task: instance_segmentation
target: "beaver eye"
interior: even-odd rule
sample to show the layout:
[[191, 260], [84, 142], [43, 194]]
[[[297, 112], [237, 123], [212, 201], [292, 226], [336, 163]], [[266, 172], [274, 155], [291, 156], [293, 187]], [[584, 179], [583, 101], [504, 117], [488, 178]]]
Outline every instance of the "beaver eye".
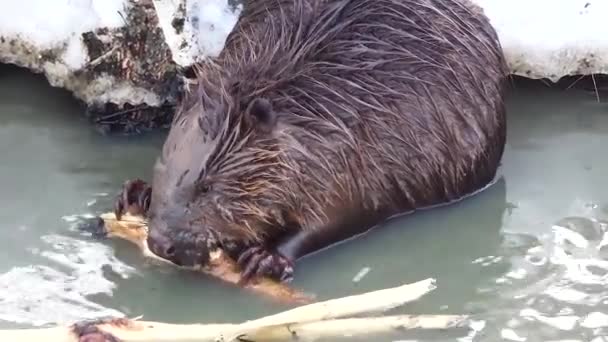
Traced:
[[199, 184], [198, 182], [197, 188], [198, 192], [204, 194], [204, 193], [208, 193], [210, 190], [210, 185], [205, 182], [200, 182]]

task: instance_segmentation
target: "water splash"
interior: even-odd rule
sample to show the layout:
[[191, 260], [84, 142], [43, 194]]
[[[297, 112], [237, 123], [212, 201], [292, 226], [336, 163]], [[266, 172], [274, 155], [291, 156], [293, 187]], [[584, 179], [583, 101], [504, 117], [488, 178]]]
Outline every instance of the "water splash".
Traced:
[[521, 234], [506, 234], [502, 257], [489, 256], [474, 261], [482, 267], [490, 267], [496, 263], [510, 263], [510, 269], [480, 292], [490, 292], [497, 295], [497, 299], [480, 305], [483, 317], [488, 317], [494, 330], [478, 340], [488, 341], [498, 339], [515, 341], [560, 340], [576, 341], [591, 340], [588, 338], [605, 336], [608, 328], [608, 315], [602, 313], [608, 303], [608, 223], [592, 217], [571, 216], [564, 218], [553, 224], [548, 234], [537, 236]]
[[[105, 307], [90, 300], [88, 296], [102, 294], [111, 296], [116, 287], [115, 283], [104, 277], [104, 269], [110, 267], [115, 275], [125, 278], [137, 273], [136, 269], [115, 258], [111, 248], [97, 242], [84, 240], [61, 235], [47, 235], [40, 238], [50, 248], [46, 249], [31, 249], [30, 252], [43, 258], [50, 262], [51, 266], [43, 265], [31, 265], [23, 267], [14, 267], [0, 276], [0, 319], [9, 322], [39, 326], [49, 324], [57, 324], [85, 319], [102, 317], [109, 315], [123, 317], [123, 313], [112, 308]], [[77, 223], [79, 217], [89, 217], [93, 215], [68, 216], [63, 219], [67, 222]]]

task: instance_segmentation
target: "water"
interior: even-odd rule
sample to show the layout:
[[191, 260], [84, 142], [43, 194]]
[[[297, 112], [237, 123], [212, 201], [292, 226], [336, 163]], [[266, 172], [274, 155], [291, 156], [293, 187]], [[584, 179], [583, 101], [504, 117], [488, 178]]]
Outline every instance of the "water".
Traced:
[[[608, 196], [604, 190], [606, 163], [603, 157], [608, 141], [608, 105], [595, 102], [595, 95], [574, 89], [565, 93], [536, 85], [518, 84], [509, 101], [508, 144], [498, 183], [481, 194], [457, 204], [398, 219], [368, 235], [303, 260], [298, 266], [293, 286], [315, 293], [322, 299], [384, 288], [434, 277], [439, 288], [398, 312], [421, 313], [471, 314], [476, 321], [475, 329], [448, 336], [441, 332], [423, 336], [430, 339], [488, 341], [506, 340], [549, 341], [556, 340], [589, 341], [607, 334], [608, 319], [598, 312], [605, 311], [608, 298], [608, 240], [603, 240], [608, 227]], [[74, 228], [79, 220], [108, 210], [123, 180], [137, 176], [149, 179], [151, 167], [162, 143], [162, 133], [130, 138], [102, 137], [82, 117], [82, 109], [65, 92], [48, 87], [42, 77], [4, 66], [0, 70], [0, 186], [0, 328], [38, 326], [112, 314], [133, 316], [144, 315], [144, 319], [179, 323], [200, 322], [236, 322], [275, 312], [283, 307], [203, 276], [147, 264], [132, 246], [122, 241], [97, 240]], [[358, 283], [352, 280], [366, 266], [370, 270]], [[402, 338], [422, 337], [406, 333]]]

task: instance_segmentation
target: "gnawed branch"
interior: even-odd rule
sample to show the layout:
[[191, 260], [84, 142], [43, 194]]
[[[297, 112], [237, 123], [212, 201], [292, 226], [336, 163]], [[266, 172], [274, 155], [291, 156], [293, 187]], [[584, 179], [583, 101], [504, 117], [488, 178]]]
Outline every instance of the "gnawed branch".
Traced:
[[148, 247], [146, 238], [148, 233], [145, 219], [141, 217], [128, 214], [123, 214], [121, 220], [117, 220], [114, 213], [104, 213], [100, 217], [103, 222], [103, 229], [106, 236], [114, 238], [118, 238], [126, 240], [136, 245], [144, 256], [151, 259], [165, 264], [169, 264], [176, 267], [199, 271], [233, 285], [242, 286], [246, 289], [273, 299], [273, 300], [284, 303], [304, 304], [313, 302], [314, 296], [294, 289], [283, 283], [280, 283], [269, 278], [259, 278], [254, 282], [250, 282], [244, 285], [239, 285], [240, 273], [237, 264], [220, 250], [212, 252], [209, 264], [205, 267], [201, 268], [192, 268], [179, 266], [153, 253]]
[[[187, 341], [210, 342], [226, 342], [249, 341], [261, 342], [297, 340], [302, 341], [312, 341], [328, 338], [332, 340], [371, 335], [375, 336], [385, 333], [393, 333], [411, 329], [447, 329], [461, 327], [466, 327], [467, 317], [459, 315], [404, 315], [359, 317], [363, 314], [378, 314], [418, 299], [435, 288], [435, 279], [428, 279], [396, 287], [309, 304], [276, 314], [238, 324], [172, 324], [121, 319], [93, 324], [89, 327], [97, 327], [100, 332], [106, 333], [123, 342], [150, 341], [159, 342], [164, 341], [183, 342]], [[75, 331], [93, 331], [93, 329], [83, 329], [80, 323], [78, 330], [71, 327], [59, 327], [39, 329], [0, 330], [0, 341], [23, 341], [74, 342], [80, 340]], [[92, 336], [82, 336], [88, 339]]]

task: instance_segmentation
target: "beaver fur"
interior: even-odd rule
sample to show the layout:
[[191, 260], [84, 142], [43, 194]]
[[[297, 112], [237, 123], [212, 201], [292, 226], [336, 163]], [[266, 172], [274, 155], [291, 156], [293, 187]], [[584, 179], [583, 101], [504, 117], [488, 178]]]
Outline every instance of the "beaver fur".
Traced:
[[508, 72], [498, 37], [481, 9], [464, 0], [253, 0], [248, 2], [219, 56], [197, 66], [197, 83], [186, 95], [177, 113], [155, 168], [151, 187], [141, 180], [127, 182], [116, 208], [119, 214], [127, 204], [138, 203], [150, 218], [150, 247], [159, 254], [182, 264], [205, 264], [209, 248], [220, 246], [231, 252], [243, 267], [244, 282], [255, 274], [291, 280], [295, 259], [366, 231], [393, 216], [459, 200], [491, 184], [503, 154], [506, 132], [504, 96]]

